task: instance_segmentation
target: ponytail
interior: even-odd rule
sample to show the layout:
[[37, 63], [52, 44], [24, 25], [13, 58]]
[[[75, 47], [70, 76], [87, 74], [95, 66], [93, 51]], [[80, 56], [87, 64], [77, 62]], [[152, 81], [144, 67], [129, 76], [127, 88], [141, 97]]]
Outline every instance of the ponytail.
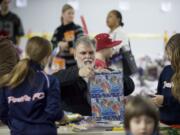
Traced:
[[16, 66], [14, 67], [10, 73], [6, 74], [0, 78], [0, 86], [2, 87], [6, 86], [11, 88], [15, 88], [16, 87], [24, 81], [29, 71], [29, 64], [30, 60], [27, 58], [25, 59], [24, 59], [18, 62]]

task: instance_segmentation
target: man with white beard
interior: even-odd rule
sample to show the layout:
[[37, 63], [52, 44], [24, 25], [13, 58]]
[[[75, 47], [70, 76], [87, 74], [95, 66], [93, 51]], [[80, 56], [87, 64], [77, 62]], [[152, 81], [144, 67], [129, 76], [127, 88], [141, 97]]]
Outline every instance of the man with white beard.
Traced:
[[[77, 40], [75, 48], [74, 57], [77, 63], [77, 66], [69, 67], [68, 69], [57, 71], [54, 75], [58, 78], [60, 82], [61, 92], [62, 104], [63, 108], [62, 109], [69, 112], [78, 113], [82, 115], [91, 115], [91, 107], [89, 97], [88, 87], [87, 83], [89, 78], [93, 77], [95, 72], [95, 66], [94, 68], [95, 62], [95, 53], [96, 49], [95, 45], [95, 41], [86, 36], [83, 36]], [[134, 84], [132, 80], [128, 77], [126, 77], [125, 79], [124, 77], [124, 82], [125, 96], [130, 94], [134, 89]]]

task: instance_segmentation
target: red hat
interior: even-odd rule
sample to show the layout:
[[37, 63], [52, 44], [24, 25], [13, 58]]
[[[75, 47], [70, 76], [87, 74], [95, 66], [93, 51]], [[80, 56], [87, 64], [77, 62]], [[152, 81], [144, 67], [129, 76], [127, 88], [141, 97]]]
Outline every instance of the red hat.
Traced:
[[111, 39], [109, 34], [105, 33], [101, 33], [95, 36], [96, 42], [96, 51], [97, 51], [107, 48], [111, 48], [118, 45], [123, 41], [120, 40], [112, 41], [112, 39]]

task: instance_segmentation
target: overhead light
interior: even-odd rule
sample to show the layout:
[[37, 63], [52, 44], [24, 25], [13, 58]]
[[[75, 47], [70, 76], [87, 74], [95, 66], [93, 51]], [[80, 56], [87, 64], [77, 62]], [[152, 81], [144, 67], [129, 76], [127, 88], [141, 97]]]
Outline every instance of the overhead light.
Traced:
[[68, 0], [68, 2], [67, 3], [72, 6], [75, 10], [79, 10], [79, 1], [77, 0]]
[[164, 12], [170, 12], [172, 9], [172, 4], [171, 0], [165, 0], [161, 2], [161, 10]]
[[27, 7], [27, 0], [16, 0], [16, 7], [21, 7], [19, 8]]
[[119, 9], [122, 11], [128, 11], [130, 9], [130, 5], [129, 1], [125, 0], [119, 0]]

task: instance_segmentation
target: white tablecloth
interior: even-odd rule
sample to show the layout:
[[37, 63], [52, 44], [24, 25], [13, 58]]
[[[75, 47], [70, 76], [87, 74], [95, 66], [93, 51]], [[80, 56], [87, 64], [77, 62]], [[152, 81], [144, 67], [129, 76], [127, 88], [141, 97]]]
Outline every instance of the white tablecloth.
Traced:
[[[63, 128], [58, 128], [58, 135], [125, 135], [125, 132], [123, 131], [101, 131], [103, 130], [99, 131], [87, 131], [73, 132]], [[0, 129], [0, 135], [10, 135], [8, 127], [4, 126], [1, 126]]]

